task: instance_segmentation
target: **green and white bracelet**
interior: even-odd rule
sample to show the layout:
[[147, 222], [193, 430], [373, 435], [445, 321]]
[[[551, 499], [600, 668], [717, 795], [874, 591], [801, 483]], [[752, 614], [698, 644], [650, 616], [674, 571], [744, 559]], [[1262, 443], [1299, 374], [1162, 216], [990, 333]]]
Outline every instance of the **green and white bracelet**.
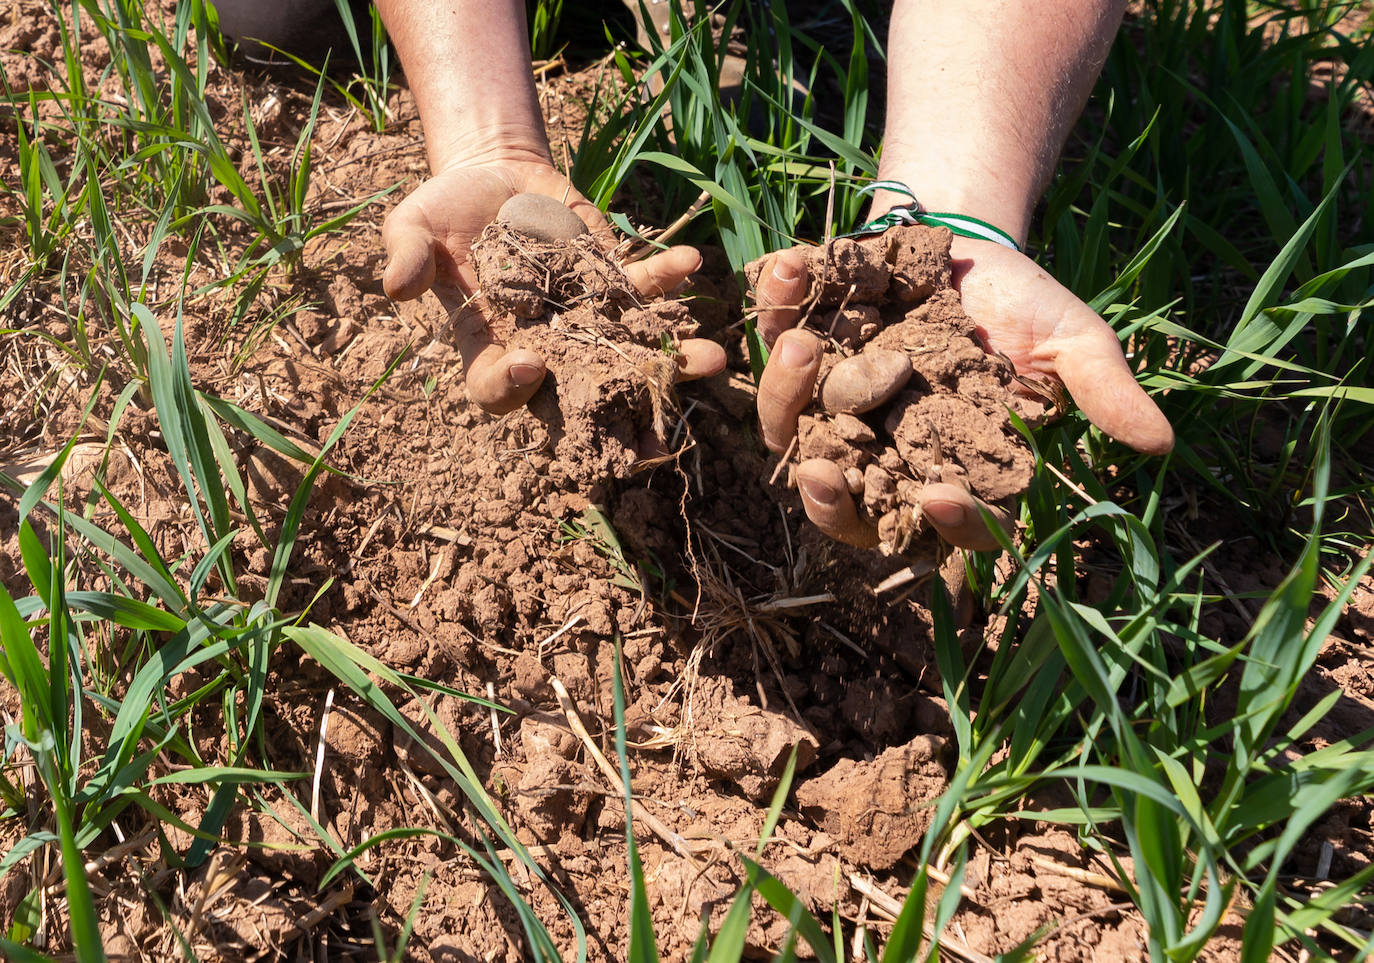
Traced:
[[945, 227], [955, 235], [996, 242], [1020, 253], [1021, 248], [1009, 234], [994, 225], [975, 217], [951, 212], [933, 212], [925, 210], [910, 189], [900, 182], [889, 180], [871, 182], [857, 193], [862, 195], [884, 190], [910, 197], [910, 204], [893, 207], [886, 213], [864, 224], [846, 236], [855, 237], [881, 233], [894, 226], [919, 224], [932, 227]]

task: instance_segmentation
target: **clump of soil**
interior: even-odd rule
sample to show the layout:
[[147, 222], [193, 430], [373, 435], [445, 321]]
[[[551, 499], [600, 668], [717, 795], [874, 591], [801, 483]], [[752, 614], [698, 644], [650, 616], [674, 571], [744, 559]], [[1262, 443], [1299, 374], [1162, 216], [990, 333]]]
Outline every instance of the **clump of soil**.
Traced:
[[847, 858], [857, 863], [879, 869], [891, 868], [920, 841], [933, 816], [933, 805], [948, 784], [944, 738], [934, 735], [919, 735], [905, 745], [890, 747], [871, 760], [842, 759], [828, 771], [801, 784], [796, 796], [799, 809], [822, 830], [839, 841]]
[[588, 491], [611, 480], [626, 478], [645, 453], [664, 449], [676, 404], [674, 384], [678, 367], [677, 345], [698, 329], [685, 304], [676, 301], [643, 301], [615, 257], [604, 251], [597, 235], [583, 234], [568, 240], [540, 240], [498, 223], [490, 225], [473, 245], [472, 260], [495, 335], [511, 348], [530, 348], [545, 360], [549, 373], [528, 407], [549, 428], [554, 446], [549, 472], [556, 482]]
[[[1045, 419], [1046, 406], [1015, 391], [1016, 373], [1007, 359], [986, 352], [952, 285], [949, 230], [905, 225], [868, 239], [841, 238], [807, 252], [807, 265], [811, 282], [805, 323], [827, 339], [815, 403], [799, 418], [797, 446], [799, 459], [826, 458], [840, 465], [861, 512], [876, 525], [883, 553], [915, 557], [935, 550], [939, 540], [920, 515], [919, 496], [924, 485], [935, 482], [959, 484], [989, 503], [1011, 499], [1025, 490], [1032, 478], [1033, 460], [1028, 447], [1011, 423], [1011, 412], [1033, 425]], [[746, 268], [751, 282], [757, 281], [762, 261]]]

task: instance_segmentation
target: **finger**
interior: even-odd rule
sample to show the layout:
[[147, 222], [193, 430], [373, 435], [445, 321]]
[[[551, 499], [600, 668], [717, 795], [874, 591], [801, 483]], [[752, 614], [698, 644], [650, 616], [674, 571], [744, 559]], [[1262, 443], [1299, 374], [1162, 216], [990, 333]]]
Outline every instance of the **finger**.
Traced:
[[626, 266], [625, 272], [640, 294], [649, 297], [661, 296], [674, 290], [702, 266], [702, 258], [698, 251], [690, 246], [680, 245], [672, 247]]
[[575, 192], [562, 201], [584, 222], [592, 234], [597, 235], [601, 233], [610, 231], [610, 225], [606, 218], [598, 208], [579, 193]]
[[1106, 434], [1143, 453], [1159, 455], [1168, 453], [1173, 447], [1174, 433], [1167, 419], [1136, 380], [1122, 353], [1119, 340], [1106, 322], [1095, 315], [1077, 321], [1081, 331], [1068, 339], [1054, 339], [1054, 368], [1073, 400], [1088, 419]]
[[708, 339], [686, 339], [679, 344], [677, 381], [681, 382], [712, 376], [723, 370], [726, 363], [726, 355], [723, 346]]
[[757, 404], [759, 420], [764, 442], [773, 451], [782, 452], [789, 446], [796, 433], [797, 419], [804, 408], [811, 403], [820, 366], [823, 346], [819, 338], [809, 331], [793, 329], [783, 333], [777, 341], [759, 382]]
[[793, 248], [776, 253], [760, 274], [754, 296], [757, 313], [756, 325], [767, 345], [771, 347], [781, 334], [793, 326], [801, 313], [801, 305], [808, 293], [809, 281], [804, 254], [798, 249]]
[[436, 275], [435, 240], [427, 228], [417, 223], [404, 212], [398, 209], [383, 224], [383, 241], [388, 256], [383, 278], [383, 287], [388, 296], [397, 300], [408, 300], [418, 298], [433, 285]]
[[495, 339], [486, 320], [475, 307], [469, 306], [459, 310], [454, 325], [458, 347], [463, 359], [466, 383], [470, 399], [492, 414], [504, 414], [523, 406], [539, 387], [547, 370], [539, 355], [525, 349], [508, 350]]
[[808, 518], [824, 533], [838, 541], [861, 548], [874, 548], [878, 543], [878, 532], [876, 526], [866, 522], [859, 516], [854, 502], [847, 488], [843, 474], [838, 465], [826, 459], [809, 459], [796, 468], [796, 480]]
[[945, 483], [934, 483], [924, 487], [919, 498], [921, 512], [947, 542], [960, 548], [977, 551], [997, 550], [1000, 545], [979, 511], [980, 507], [990, 513], [997, 525], [1009, 533], [1014, 521], [1005, 509], [982, 502], [965, 489], [957, 485]]

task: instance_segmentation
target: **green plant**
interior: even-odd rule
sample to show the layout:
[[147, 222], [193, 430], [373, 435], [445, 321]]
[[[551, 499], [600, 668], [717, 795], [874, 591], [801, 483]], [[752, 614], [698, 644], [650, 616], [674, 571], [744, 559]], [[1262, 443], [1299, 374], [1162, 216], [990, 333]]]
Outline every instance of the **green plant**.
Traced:
[[[871, 143], [867, 111], [867, 24], [852, 4], [844, 5], [851, 18], [852, 55], [847, 63], [839, 64], [825, 48], [793, 27], [782, 4], [769, 4], [765, 10], [736, 0], [722, 8], [720, 31], [727, 39], [737, 24], [747, 24], [748, 31], [777, 38], [776, 46], [749, 45], [739, 100], [726, 105], [719, 95], [720, 71], [727, 53], [725, 44], [713, 41], [711, 10], [700, 4], [689, 27], [679, 4], [672, 4], [670, 44], [662, 48], [655, 34], [645, 75], [660, 77], [663, 88], [651, 99], [643, 99], [631, 59], [619, 50], [615, 55], [625, 90], [610, 109], [594, 102], [570, 173], [575, 184], [604, 210], [619, 187], [637, 190], [632, 171], [644, 164], [664, 173], [663, 216], [688, 208], [701, 192], [709, 194], [714, 227], [735, 271], [766, 252], [794, 243], [799, 234], [833, 234], [852, 225], [861, 208], [860, 179], [876, 173], [876, 160], [863, 148]], [[836, 78], [845, 96], [841, 128], [832, 131], [817, 120], [811, 92], [825, 72]], [[612, 216], [624, 230], [630, 227], [622, 217]]]
[[353, 7], [345, 0], [336, 0], [336, 4], [344, 23], [359, 69], [349, 86], [349, 92], [356, 85], [362, 87], [368, 112], [374, 130], [381, 133], [390, 117], [387, 102], [392, 87], [391, 80], [393, 69], [390, 46], [380, 14], [375, 4], [368, 4], [367, 38], [368, 42], [365, 52], [359, 37]]
[[[1320, 960], [1368, 955], [1368, 936], [1347, 920], [1374, 895], [1374, 870], [1357, 871], [1314, 896], [1283, 885], [1304, 834], [1334, 805], [1374, 791], [1373, 732], [1356, 732], [1312, 752], [1309, 738], [1340, 692], [1306, 705], [1297, 692], [1356, 585], [1369, 579], [1370, 467], [1361, 441], [1374, 424], [1366, 318], [1374, 300], [1374, 250], [1367, 240], [1373, 147], [1347, 128], [1346, 115], [1374, 70], [1370, 45], [1339, 27], [1340, 4], [1250, 5], [1228, 0], [1154, 0], [1129, 20], [1047, 198], [1037, 246], [1059, 278], [1109, 319], [1179, 432], [1177, 454], [1165, 462], [1125, 453], [1073, 414], [1031, 434], [1037, 473], [1020, 511], [1027, 535], [1001, 574], [990, 556], [968, 559], [970, 580], [1005, 628], [975, 652], [963, 647], [942, 594], [934, 602], [934, 643], [957, 755], [949, 788], [935, 805], [899, 916], [870, 959], [934, 959], [960, 907], [960, 873], [985, 828], [1018, 820], [1064, 824], [1109, 865], [1145, 923], [1154, 959], [1198, 959], [1229, 917], [1243, 916], [1246, 961], [1299, 949]], [[0, 859], [0, 876], [47, 849], [62, 853], [76, 956], [99, 958], [82, 856], [120, 817], [183, 830], [195, 841], [178, 858], [203, 859], [233, 807], [260, 786], [288, 787], [298, 774], [271, 770], [262, 751], [266, 678], [288, 647], [313, 659], [401, 734], [420, 735], [398, 700], [423, 695], [491, 703], [393, 669], [282, 602], [311, 488], [358, 409], [348, 411], [316, 456], [248, 412], [196, 388], [179, 324], [165, 341], [151, 299], [158, 252], [170, 237], [189, 238], [187, 263], [214, 247], [244, 316], [276, 266], [295, 262], [309, 239], [345, 226], [309, 201], [324, 71], [285, 170], [263, 149], [244, 102], [249, 175], [202, 103], [215, 56], [213, 22], [203, 3], [180, 3], [170, 25], [135, 0], [91, 0], [58, 9], [63, 51], [53, 90], [15, 99], [20, 177], [11, 191], [30, 264], [0, 298], [3, 307], [33, 285], [51, 285], [74, 318], [72, 338], [45, 341], [94, 372], [103, 336], [118, 356], [105, 375], [116, 387], [108, 438], [136, 399], [150, 405], [196, 528], [190, 549], [168, 558], [114, 493], [97, 484], [90, 513], [42, 500], [60, 477], [70, 444], [29, 490], [18, 490], [23, 598], [0, 593], [0, 668], [21, 696], [21, 719], [8, 733], [0, 789], [10, 819], [27, 818], [20, 768], [32, 765], [46, 794], [18, 844]], [[848, 61], [839, 62], [778, 4], [723, 5], [719, 22], [776, 42], [750, 45], [740, 99], [724, 105], [717, 87], [725, 51], [700, 6], [691, 25], [678, 11], [667, 46], [614, 59], [626, 92], [595, 99], [571, 173], [604, 210], [619, 192], [664, 223], [707, 196], [696, 237], [719, 231], [734, 269], [770, 249], [844, 230], [860, 215], [859, 185], [876, 170], [866, 87], [875, 37], [855, 5], [846, 5]], [[511, 856], [560, 899], [581, 958], [589, 943], [580, 915], [500, 814], [498, 780], [486, 781], [422, 699], [465, 813], [460, 832], [413, 826], [376, 834], [348, 851], [316, 828], [337, 857], [321, 888], [350, 873], [369, 879], [357, 856], [393, 841], [428, 835], [473, 861], [515, 911], [531, 957], [556, 960], [560, 949], [506, 863]], [[738, 858], [745, 881], [715, 933], [704, 919], [693, 960], [739, 960], [759, 898], [792, 923], [782, 960], [806, 944], [819, 959], [843, 956], [847, 926], [836, 910], [823, 925], [759, 860], [787, 805], [790, 767], [766, 812], [759, 848]], [[1194, 542], [1187, 511], [1235, 518], [1288, 572], [1278, 586], [1237, 596], [1217, 580], [1216, 560], [1227, 548]], [[306, 469], [277, 532], [252, 507], [231, 450], [234, 436], [253, 439]], [[368, 75], [344, 87], [381, 127], [391, 67], [374, 17], [369, 60], [355, 27], [353, 47]], [[632, 956], [658, 957], [631, 818], [625, 833]], [[565, 537], [590, 541], [632, 589], [641, 581], [606, 520], [594, 512], [565, 526]], [[203, 819], [191, 826], [160, 804], [157, 789], [172, 782], [202, 783], [215, 792]], [[265, 598], [244, 602], [236, 543], [255, 540], [272, 558]], [[96, 99], [79, 66], [92, 27], [112, 54], [104, 76], [126, 101]], [[25, 960], [42, 893], [33, 886], [0, 949]], [[214, 709], [229, 740], [212, 759], [190, 738], [192, 713]], [[621, 783], [630, 786], [622, 672], [613, 673]], [[378, 956], [400, 957], [425, 906], [422, 886], [389, 950], [378, 936]], [[1231, 637], [1210, 628], [1215, 608], [1250, 605], [1247, 629]], [[551, 42], [558, 4], [533, 18], [533, 45]], [[1326, 59], [1345, 65], [1314, 97], [1308, 72]], [[842, 94], [828, 113], [792, 81]], [[1000, 957], [1030, 959], [1043, 929]], [[660, 94], [643, 97], [639, 69], [660, 75]], [[1036, 804], [1047, 787], [1068, 794], [1059, 809]], [[246, 243], [219, 229], [226, 217], [249, 227]], [[188, 695], [169, 689], [194, 668], [201, 679]], [[217, 183], [231, 200], [206, 209], [204, 192]], [[120, 224], [144, 227], [133, 249]]]
[[531, 51], [533, 58], [537, 60], [547, 59], [555, 55], [557, 34], [563, 11], [563, 0], [531, 0], [527, 5], [528, 17], [531, 34]]
[[[393, 69], [390, 46], [383, 21], [375, 4], [368, 6], [367, 36], [368, 46], [364, 53], [355, 7], [347, 0], [336, 0], [336, 8], [350, 42], [357, 69], [347, 83], [341, 83], [330, 76], [328, 62], [318, 68], [288, 50], [271, 48], [277, 53], [318, 78], [321, 84], [326, 80], [345, 100], [368, 115], [373, 130], [378, 133], [384, 131], [391, 117], [387, 102], [393, 87], [391, 80]], [[362, 89], [361, 95], [354, 92], [356, 87]]]
[[72, 178], [64, 183], [43, 140], [43, 131], [38, 121], [37, 96], [31, 93], [29, 99], [30, 112], [34, 118], [31, 128], [27, 129], [22, 119], [16, 124], [19, 190], [4, 186], [18, 201], [21, 212], [20, 218], [31, 260], [40, 269], [49, 264], [63, 248], [82, 212], [79, 169], [74, 169]]

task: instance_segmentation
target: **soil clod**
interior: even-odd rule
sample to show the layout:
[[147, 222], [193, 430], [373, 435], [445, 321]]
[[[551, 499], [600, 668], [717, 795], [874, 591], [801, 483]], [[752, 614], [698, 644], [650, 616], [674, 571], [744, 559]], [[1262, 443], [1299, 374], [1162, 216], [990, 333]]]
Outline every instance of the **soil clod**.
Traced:
[[[480, 283], [480, 296], [496, 337], [510, 348], [528, 348], [544, 359], [549, 373], [528, 406], [549, 428], [553, 458], [547, 470], [558, 485], [591, 494], [610, 480], [627, 478], [644, 454], [665, 451], [677, 406], [675, 391], [680, 341], [696, 333], [697, 324], [683, 303], [643, 300], [616, 258], [602, 249], [602, 238], [583, 232], [570, 237], [542, 210], [548, 200], [532, 198], [524, 207], [540, 207], [537, 217], [518, 209], [509, 222], [490, 225], [473, 245], [472, 260]], [[561, 211], [577, 220], [575, 215], [554, 201]]]
[[[1011, 413], [1032, 425], [1044, 420], [1045, 405], [1017, 393], [1015, 372], [1007, 359], [986, 352], [952, 285], [949, 230], [907, 225], [867, 239], [840, 238], [806, 252], [811, 281], [806, 322], [826, 339], [817, 401], [799, 418], [797, 459], [825, 458], [839, 464], [866, 520], [879, 528], [881, 551], [890, 555], [933, 557], [946, 551], [920, 513], [921, 490], [936, 481], [960, 485], [988, 503], [1009, 499], [1026, 490], [1034, 467], [1029, 447], [1013, 426]], [[751, 281], [757, 280], [762, 261], [747, 268]]]

